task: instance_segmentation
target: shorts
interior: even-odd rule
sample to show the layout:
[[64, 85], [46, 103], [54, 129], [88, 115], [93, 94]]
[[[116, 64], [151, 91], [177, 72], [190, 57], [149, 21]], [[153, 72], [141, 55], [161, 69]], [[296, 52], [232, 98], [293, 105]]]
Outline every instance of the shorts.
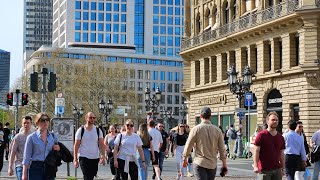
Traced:
[[[159, 152], [155, 151], [154, 150], [155, 160], [156, 161], [152, 161], [152, 165], [159, 165]], [[152, 158], [152, 153], [151, 156]], [[150, 151], [150, 153], [151, 153], [151, 152]]]

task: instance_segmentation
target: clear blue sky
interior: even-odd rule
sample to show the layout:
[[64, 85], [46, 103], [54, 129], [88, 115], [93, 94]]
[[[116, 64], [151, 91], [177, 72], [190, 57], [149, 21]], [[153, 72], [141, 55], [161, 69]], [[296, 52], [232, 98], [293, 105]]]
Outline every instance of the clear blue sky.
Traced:
[[10, 81], [10, 88], [16, 80], [18, 78], [22, 76], [23, 60], [23, 13], [24, 15], [23, 5], [25, 0], [1, 0], [0, 11], [0, 48], [11, 53]]

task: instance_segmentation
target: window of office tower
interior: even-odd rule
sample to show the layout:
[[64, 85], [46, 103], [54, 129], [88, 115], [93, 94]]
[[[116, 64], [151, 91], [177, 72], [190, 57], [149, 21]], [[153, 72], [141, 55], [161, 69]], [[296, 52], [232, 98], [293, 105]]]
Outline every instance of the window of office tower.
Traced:
[[144, 0], [135, 0], [135, 7], [134, 12], [135, 10], [134, 17], [135, 15], [134, 28], [134, 43], [136, 47], [136, 52], [139, 53], [143, 53], [144, 51]]

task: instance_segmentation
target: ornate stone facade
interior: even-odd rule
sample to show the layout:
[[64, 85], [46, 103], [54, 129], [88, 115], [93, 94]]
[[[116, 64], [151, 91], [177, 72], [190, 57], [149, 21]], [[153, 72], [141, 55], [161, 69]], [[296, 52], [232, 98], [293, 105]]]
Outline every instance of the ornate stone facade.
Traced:
[[[291, 119], [298, 119], [303, 121], [307, 137], [319, 129], [320, 117], [320, 45], [320, 8], [317, 1], [311, 0], [210, 0], [197, 0], [191, 1], [185, 0], [185, 22], [190, 22], [185, 24], [185, 36], [182, 43], [181, 55], [184, 60], [184, 92], [189, 104], [189, 124], [194, 125], [199, 114], [199, 109], [204, 106], [212, 107], [217, 125], [226, 125], [224, 115], [229, 114], [234, 120], [229, 119], [229, 123], [239, 124], [235, 114], [235, 107], [239, 106], [236, 95], [231, 94], [227, 85], [227, 77], [226, 72], [231, 65], [235, 65], [240, 75], [247, 64], [255, 74], [251, 88], [256, 98], [256, 107], [253, 111], [256, 121], [250, 123], [246, 119], [244, 125], [252, 132], [257, 124], [263, 124], [265, 117], [269, 111], [276, 111], [281, 115], [282, 131], [286, 128], [285, 124]], [[207, 98], [213, 98], [225, 95], [226, 103], [199, 104], [198, 102]], [[276, 89], [281, 97], [279, 102], [269, 99]]]

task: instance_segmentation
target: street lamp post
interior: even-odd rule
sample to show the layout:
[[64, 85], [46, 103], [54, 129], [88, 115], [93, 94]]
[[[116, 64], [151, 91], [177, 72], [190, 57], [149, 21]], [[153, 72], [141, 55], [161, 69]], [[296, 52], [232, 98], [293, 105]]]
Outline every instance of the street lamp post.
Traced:
[[[246, 66], [242, 74], [242, 80], [237, 78], [238, 72], [236, 72], [236, 69], [234, 65], [232, 65], [229, 69], [227, 73], [228, 77], [228, 85], [230, 89], [230, 91], [234, 94], [236, 94], [239, 102], [239, 107], [240, 109], [243, 105], [242, 100], [244, 96], [245, 93], [250, 92], [250, 87], [252, 84], [252, 78], [254, 74], [251, 71], [249, 67], [250, 66]], [[242, 131], [242, 117], [240, 114], [239, 119], [238, 147], [237, 156], [242, 158], [243, 152]]]
[[157, 111], [157, 108], [160, 104], [161, 98], [161, 92], [158, 86], [156, 89], [155, 95], [154, 93], [153, 96], [151, 96], [151, 92], [149, 88], [147, 86], [144, 93], [145, 95], [146, 110], [148, 114], [151, 114], [152, 119], [154, 115]]
[[[73, 113], [75, 121], [75, 125], [74, 125], [75, 127], [75, 131], [73, 132], [76, 132], [79, 127], [80, 119], [83, 115], [84, 113], [84, 109], [81, 107], [79, 110], [75, 105], [73, 108], [72, 114]], [[77, 168], [75, 168], [75, 177], [77, 177]], [[69, 162], [67, 168], [69, 169]], [[68, 171], [69, 173], [69, 170]]]
[[185, 118], [188, 112], [188, 109], [186, 104], [182, 104], [182, 105], [183, 106], [179, 107], [179, 111], [182, 116], [183, 116], [182, 121], [183, 124], [186, 124], [187, 123]]
[[108, 118], [107, 120], [109, 113], [110, 115], [113, 109], [113, 103], [111, 99], [108, 99], [107, 106], [106, 105], [106, 104], [102, 98], [101, 101], [99, 103], [99, 109], [102, 114], [103, 112], [104, 118], [104, 120], [102, 124], [104, 124], [105, 122], [105, 124], [109, 123]]
[[163, 109], [160, 113], [161, 113], [161, 116], [164, 120], [165, 126], [165, 130], [168, 131], [169, 129], [169, 124], [168, 120], [172, 118], [172, 114], [171, 111], [167, 111]]

